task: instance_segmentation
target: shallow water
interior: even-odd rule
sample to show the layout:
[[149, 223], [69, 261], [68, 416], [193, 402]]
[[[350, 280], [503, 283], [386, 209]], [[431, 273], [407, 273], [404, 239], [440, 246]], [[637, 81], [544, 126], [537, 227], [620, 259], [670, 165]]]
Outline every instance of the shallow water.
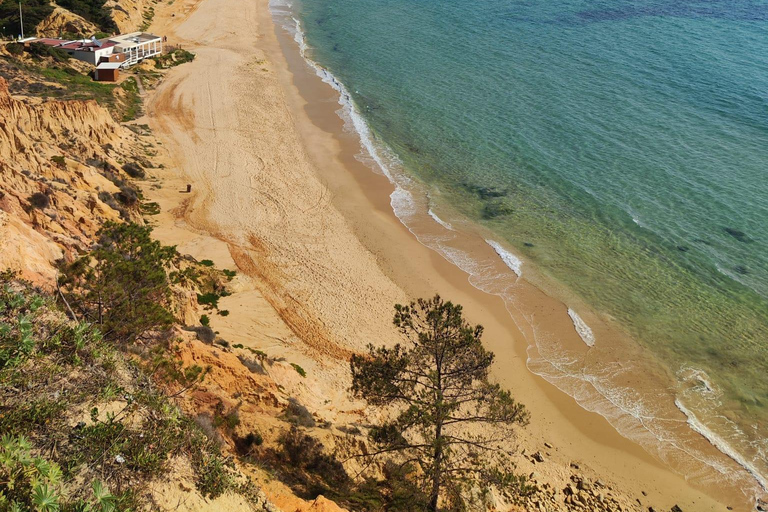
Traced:
[[[587, 305], [604, 319], [616, 323], [663, 362], [672, 382], [660, 391], [674, 395], [667, 405], [684, 414], [685, 422], [651, 406], [656, 397], [621, 384], [624, 370], [605, 359], [587, 368], [582, 357], [560, 348], [557, 341], [540, 332], [531, 368], [604, 415], [622, 430], [621, 413], [643, 424], [643, 434], [625, 425], [627, 436], [650, 435], [657, 443], [684, 427], [708, 438], [730, 462], [708, 461], [722, 477], [736, 462], [756, 486], [766, 486], [768, 442], [768, 185], [768, 2], [755, 0], [609, 1], [554, 0], [549, 2], [482, 0], [477, 2], [396, 0], [306, 0], [292, 7], [306, 35], [308, 56], [332, 73], [327, 76], [363, 116], [354, 120], [380, 166], [396, 167], [424, 186], [430, 200], [420, 207], [447, 231], [446, 240], [426, 240], [472, 274], [477, 286], [504, 295], [500, 282], [525, 272], [523, 261], [535, 264], [537, 284]], [[487, 274], [483, 263], [449, 244], [454, 230], [468, 218], [494, 233], [487, 242], [514, 275]], [[601, 339], [575, 310], [568, 311], [586, 347], [601, 348]], [[405, 219], [419, 209], [410, 195], [400, 188], [392, 200], [398, 215]], [[675, 448], [695, 459], [701, 457], [682, 441], [674, 441]], [[694, 466], [677, 461], [685, 472]]]

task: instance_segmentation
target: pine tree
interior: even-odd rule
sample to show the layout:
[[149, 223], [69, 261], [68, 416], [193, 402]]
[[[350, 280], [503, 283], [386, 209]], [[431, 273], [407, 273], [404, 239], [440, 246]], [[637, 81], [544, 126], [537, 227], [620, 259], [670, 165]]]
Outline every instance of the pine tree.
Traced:
[[428, 498], [426, 508], [436, 512], [441, 504], [462, 510], [471, 491], [490, 487], [507, 488], [518, 485], [523, 481], [491, 457], [509, 437], [513, 426], [527, 424], [529, 415], [524, 406], [513, 399], [508, 392], [489, 382], [489, 371], [494, 359], [493, 353], [486, 351], [481, 342], [483, 327], [469, 325], [462, 315], [462, 308], [436, 296], [430, 300], [421, 299], [406, 306], [397, 305], [394, 322], [407, 341], [391, 348], [368, 346], [368, 354], [352, 356], [353, 394], [372, 405], [388, 408], [390, 418], [371, 430], [370, 439], [379, 447], [374, 455], [398, 453], [406, 464], [414, 464], [421, 488]]
[[167, 309], [170, 293], [167, 269], [177, 254], [175, 247], [164, 246], [150, 237], [151, 227], [109, 222], [98, 232], [99, 242], [91, 252], [71, 264], [62, 266], [64, 291], [68, 302], [87, 320], [99, 325], [105, 337], [128, 341], [133, 340], [151, 330], [166, 327], [174, 320]]

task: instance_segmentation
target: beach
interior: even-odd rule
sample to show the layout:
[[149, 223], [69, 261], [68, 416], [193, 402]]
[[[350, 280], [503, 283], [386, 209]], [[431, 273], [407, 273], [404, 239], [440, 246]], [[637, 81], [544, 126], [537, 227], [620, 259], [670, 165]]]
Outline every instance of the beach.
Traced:
[[[348, 399], [348, 357], [371, 343], [394, 343], [398, 336], [392, 324], [393, 304], [436, 294], [462, 305], [469, 321], [485, 326], [484, 342], [496, 355], [493, 377], [529, 408], [533, 420], [514, 443], [528, 453], [545, 450], [548, 464], [535, 468], [557, 480], [575, 464], [627, 494], [640, 497], [644, 505], [667, 510], [677, 504], [684, 510], [749, 510], [747, 499], [732, 488], [696, 487], [619, 433], [603, 416], [584, 410], [575, 400], [530, 371], [525, 317], [534, 311], [538, 322], [575, 349], [585, 349], [565, 306], [526, 281], [510, 276], [525, 307], [511, 312], [502, 299], [473, 287], [465, 272], [423, 244], [395, 217], [390, 204], [393, 184], [355, 157], [360, 153], [359, 137], [343, 128], [337, 92], [322, 81], [303, 60], [292, 38], [274, 23], [267, 1], [257, 0], [233, 6], [221, 0], [178, 0], [158, 8], [151, 29], [196, 54], [194, 62], [175, 68], [149, 99], [146, 119], [162, 144], [166, 169], [158, 173], [159, 188], [146, 193], [164, 208], [154, 233], [163, 242], [177, 245], [180, 251], [237, 271], [240, 292], [221, 301], [230, 316], [211, 319], [221, 336], [299, 363], [310, 374], [306, 385], [295, 391], [305, 404], [329, 421], [342, 421], [359, 415], [360, 404]], [[497, 251], [478, 237], [465, 242], [491, 258]], [[501, 258], [495, 258], [499, 273], [508, 269]], [[185, 184], [192, 184], [192, 194], [181, 194]], [[702, 451], [708, 442], [701, 438]]]

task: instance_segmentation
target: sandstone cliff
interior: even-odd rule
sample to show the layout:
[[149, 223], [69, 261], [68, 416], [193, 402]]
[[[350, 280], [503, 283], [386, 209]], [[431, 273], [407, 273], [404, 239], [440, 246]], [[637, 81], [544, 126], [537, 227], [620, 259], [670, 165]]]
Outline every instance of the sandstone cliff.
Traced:
[[151, 0], [107, 0], [104, 5], [106, 9], [110, 9], [112, 17], [119, 29], [123, 33], [137, 31], [150, 20], [153, 14], [153, 7], [157, 1]]
[[55, 259], [91, 246], [94, 234], [104, 222], [134, 215], [115, 198], [121, 195], [121, 164], [130, 154], [126, 129], [114, 122], [108, 112], [94, 101], [40, 101], [34, 98], [12, 96], [4, 79], [0, 78], [0, 239], [14, 242], [0, 247], [0, 255], [4, 265], [20, 272], [23, 277], [42, 284], [51, 284], [55, 274], [53, 263]]
[[100, 31], [97, 26], [81, 17], [61, 7], [56, 6], [53, 12], [37, 26], [36, 30], [38, 37], [58, 37], [64, 34], [76, 34], [85, 37], [89, 37]]

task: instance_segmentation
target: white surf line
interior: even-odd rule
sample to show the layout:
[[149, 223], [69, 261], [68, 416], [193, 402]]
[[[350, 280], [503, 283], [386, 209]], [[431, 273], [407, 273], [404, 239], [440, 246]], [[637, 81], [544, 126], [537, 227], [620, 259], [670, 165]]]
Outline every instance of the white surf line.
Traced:
[[450, 223], [444, 221], [440, 218], [434, 212], [431, 208], [428, 208], [428, 213], [432, 219], [445, 228], [451, 231], [454, 231], [454, 229]]
[[692, 429], [703, 437], [722, 453], [729, 457], [751, 474], [764, 491], [768, 492], [768, 480], [748, 461], [717, 434], [713, 432], [697, 418], [693, 412], [688, 409], [681, 403], [679, 399], [675, 399], [675, 404], [680, 411], [687, 417], [687, 423]]
[[492, 240], [486, 239], [486, 243], [493, 248], [496, 253], [500, 256], [502, 260], [518, 277], [522, 277], [522, 266], [523, 262], [516, 256], [502, 247], [499, 243]]
[[568, 308], [567, 312], [573, 322], [575, 330], [587, 346], [592, 347], [595, 343], [595, 337], [593, 332], [583, 319], [572, 309]]

